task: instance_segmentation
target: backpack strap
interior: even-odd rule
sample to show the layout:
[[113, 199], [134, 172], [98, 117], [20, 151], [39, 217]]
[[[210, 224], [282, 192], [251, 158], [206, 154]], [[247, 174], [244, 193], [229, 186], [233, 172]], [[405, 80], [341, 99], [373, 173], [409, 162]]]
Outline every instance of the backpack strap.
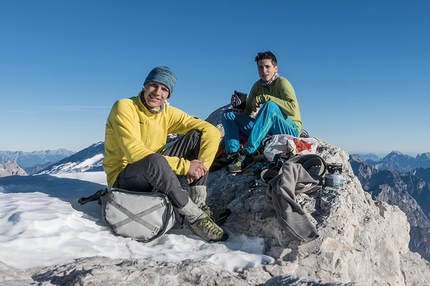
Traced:
[[327, 166], [325, 161], [320, 155], [314, 154], [304, 154], [302, 155], [297, 155], [288, 160], [289, 162], [298, 163], [302, 165], [304, 169], [308, 171], [311, 175], [323, 176], [327, 170]]
[[101, 205], [101, 199], [108, 191], [107, 187], [106, 189], [102, 189], [97, 191], [97, 192], [92, 195], [88, 197], [83, 197], [78, 200], [78, 202], [80, 205], [84, 205], [85, 204], [92, 201], [96, 201], [97, 200], [99, 205]]

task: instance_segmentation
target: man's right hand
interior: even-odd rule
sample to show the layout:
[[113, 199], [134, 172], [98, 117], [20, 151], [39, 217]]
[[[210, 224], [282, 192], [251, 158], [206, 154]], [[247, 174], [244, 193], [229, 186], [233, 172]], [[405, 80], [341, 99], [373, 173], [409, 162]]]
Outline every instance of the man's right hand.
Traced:
[[254, 97], [251, 104], [252, 110], [254, 112], [256, 112], [259, 106], [259, 102], [258, 104], [255, 97]]
[[186, 179], [188, 184], [190, 184], [205, 175], [207, 172], [208, 171], [206, 167], [203, 163], [205, 162], [201, 160], [193, 160], [191, 161], [190, 162], [190, 167], [188, 172], [185, 176]]

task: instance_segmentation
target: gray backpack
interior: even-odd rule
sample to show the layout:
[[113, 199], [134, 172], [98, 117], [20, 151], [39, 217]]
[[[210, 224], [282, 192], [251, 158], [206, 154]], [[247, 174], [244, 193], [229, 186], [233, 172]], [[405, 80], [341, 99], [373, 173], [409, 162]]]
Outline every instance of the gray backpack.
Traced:
[[288, 162], [296, 163], [301, 164], [306, 171], [315, 179], [322, 183], [323, 177], [327, 170], [327, 165], [324, 159], [320, 155], [316, 154], [309, 154], [295, 155], [291, 153], [286, 154], [280, 153], [275, 155], [274, 160], [269, 167], [262, 170], [260, 174], [260, 180], [263, 185], [267, 185], [268, 181], [269, 181], [279, 174], [283, 163]]
[[98, 200], [102, 208], [102, 212], [103, 220], [113, 233], [124, 237], [128, 237], [141, 242], [149, 242], [161, 236], [173, 227], [176, 222], [177, 214], [172, 204], [166, 196], [159, 192], [137, 192], [116, 188], [97, 191], [97, 193], [87, 198], [81, 198], [78, 203], [84, 204], [90, 201]]

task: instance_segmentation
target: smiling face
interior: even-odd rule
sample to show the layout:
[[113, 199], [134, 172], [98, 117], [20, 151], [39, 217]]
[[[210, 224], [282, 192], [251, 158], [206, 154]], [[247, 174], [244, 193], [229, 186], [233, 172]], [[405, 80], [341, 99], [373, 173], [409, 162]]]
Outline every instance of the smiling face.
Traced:
[[266, 82], [273, 78], [273, 77], [278, 70], [278, 66], [273, 64], [273, 63], [271, 59], [262, 59], [257, 62], [258, 72], [261, 79]]
[[143, 99], [149, 107], [157, 109], [158, 108], [162, 105], [164, 104], [170, 93], [170, 92], [167, 86], [163, 84], [156, 82], [151, 81], [146, 83], [145, 82], [144, 88], [145, 88], [143, 96]]

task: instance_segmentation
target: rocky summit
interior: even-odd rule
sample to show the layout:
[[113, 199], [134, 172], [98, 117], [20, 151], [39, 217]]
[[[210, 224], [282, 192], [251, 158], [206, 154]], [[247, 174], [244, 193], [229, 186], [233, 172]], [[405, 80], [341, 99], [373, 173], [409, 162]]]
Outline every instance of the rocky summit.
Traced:
[[320, 142], [317, 152], [329, 163], [343, 163], [344, 184], [343, 188], [323, 187], [321, 191], [312, 196], [298, 194], [297, 199], [317, 228], [320, 237], [310, 242], [302, 244], [293, 239], [285, 230], [280, 227], [275, 218], [261, 219], [261, 214], [264, 208], [266, 191], [264, 187], [249, 189], [250, 178], [243, 176], [234, 176], [223, 170], [217, 171], [212, 175], [210, 184], [212, 192], [210, 196], [212, 204], [221, 202], [220, 206], [225, 205], [232, 209], [233, 213], [225, 225], [228, 230], [253, 236], [261, 236], [265, 238], [267, 247], [266, 253], [276, 259], [276, 263], [261, 268], [272, 276], [288, 274], [298, 276], [308, 276], [323, 280], [344, 283], [355, 283], [359, 285], [430, 285], [430, 264], [408, 248], [409, 239], [409, 224], [405, 215], [398, 207], [372, 200], [371, 196], [363, 190], [348, 161], [349, 155], [343, 150], [324, 142]]
[[348, 161], [348, 154], [343, 150], [321, 141], [317, 151], [328, 163], [335, 162], [343, 164], [344, 187], [340, 188], [326, 187], [314, 195], [297, 194], [297, 200], [306, 212], [318, 231], [319, 237], [309, 243], [300, 243], [281, 227], [275, 218], [260, 219], [265, 205], [266, 189], [262, 186], [249, 188], [255, 177], [243, 175], [233, 175], [222, 169], [211, 173], [209, 184], [209, 204], [220, 207], [227, 206], [234, 212], [223, 226], [229, 232], [264, 237], [266, 245], [266, 254], [275, 258], [275, 263], [256, 268], [240, 269], [230, 272], [220, 266], [209, 263], [189, 260], [176, 263], [168, 262], [147, 261], [140, 259], [131, 259], [115, 260], [103, 257], [81, 258], [72, 263], [20, 270], [4, 265], [0, 265], [0, 281], [14, 283], [8, 285], [32, 285], [35, 281], [42, 285], [115, 285], [126, 283], [130, 285], [142, 285], [149, 281], [153, 285], [430, 285], [430, 264], [419, 255], [409, 250], [409, 225], [405, 215], [398, 207], [372, 200], [370, 195], [363, 190]]

